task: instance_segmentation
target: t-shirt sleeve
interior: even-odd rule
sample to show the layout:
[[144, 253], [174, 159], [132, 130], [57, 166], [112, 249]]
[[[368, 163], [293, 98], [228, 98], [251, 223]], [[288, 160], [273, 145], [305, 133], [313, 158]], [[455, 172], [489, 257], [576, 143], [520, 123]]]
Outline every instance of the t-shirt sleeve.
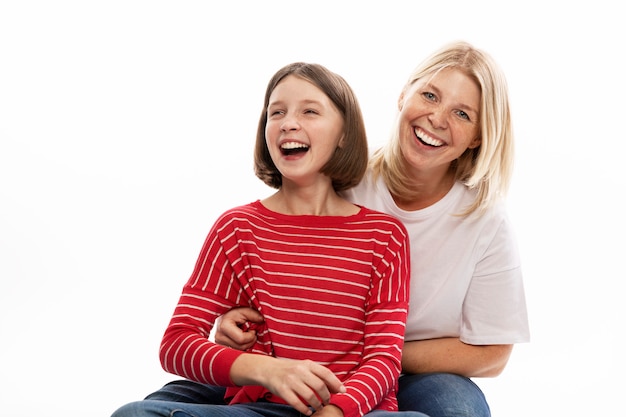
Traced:
[[508, 220], [505, 216], [499, 223], [493, 234], [488, 235], [491, 240], [482, 254], [477, 264], [464, 302], [461, 334], [460, 338], [465, 343], [478, 345], [493, 344], [510, 344], [528, 342], [530, 338], [526, 303], [519, 252], [513, 230]]

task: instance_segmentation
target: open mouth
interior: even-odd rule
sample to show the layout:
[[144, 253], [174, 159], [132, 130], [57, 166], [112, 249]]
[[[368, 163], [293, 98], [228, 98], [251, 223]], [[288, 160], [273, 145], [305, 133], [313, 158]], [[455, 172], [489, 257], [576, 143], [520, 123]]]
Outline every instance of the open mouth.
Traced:
[[280, 148], [283, 155], [288, 156], [305, 153], [309, 150], [309, 146], [302, 143], [296, 142], [287, 142], [282, 144]]
[[435, 139], [426, 134], [425, 132], [420, 129], [416, 129], [415, 128], [414, 133], [419, 141], [425, 145], [432, 147], [440, 147], [446, 144], [445, 143], [445, 142]]

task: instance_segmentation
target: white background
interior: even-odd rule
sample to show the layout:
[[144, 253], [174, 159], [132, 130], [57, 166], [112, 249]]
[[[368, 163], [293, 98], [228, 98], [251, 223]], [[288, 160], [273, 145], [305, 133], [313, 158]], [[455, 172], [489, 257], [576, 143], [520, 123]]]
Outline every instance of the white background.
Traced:
[[221, 211], [271, 193], [252, 173], [252, 149], [266, 83], [279, 67], [298, 60], [320, 63], [346, 77], [361, 101], [372, 149], [387, 139], [401, 86], [420, 59], [450, 40], [464, 39], [491, 53], [505, 70], [509, 83], [517, 141], [516, 169], [509, 204], [523, 258], [533, 341], [516, 347], [506, 371], [497, 379], [477, 379], [490, 401], [494, 417], [612, 415], [623, 413], [624, 333], [624, 182], [625, 23], [618, 2], [353, 1], [32, 1], [0, 2], [0, 409], [1, 416], [107, 416], [121, 404], [139, 399], [175, 377], [160, 369], [157, 354], [160, 338], [209, 228]]

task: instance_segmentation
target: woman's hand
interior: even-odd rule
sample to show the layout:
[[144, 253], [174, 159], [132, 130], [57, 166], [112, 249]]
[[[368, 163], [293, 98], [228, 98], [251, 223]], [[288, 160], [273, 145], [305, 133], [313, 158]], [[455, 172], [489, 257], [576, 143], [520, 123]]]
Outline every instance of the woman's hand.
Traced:
[[263, 316], [254, 309], [246, 307], [239, 307], [231, 310], [222, 316], [216, 325], [215, 342], [221, 345], [231, 347], [242, 351], [251, 347], [256, 342], [256, 331], [252, 329], [248, 330], [242, 329], [246, 323], [260, 324], [264, 321]]

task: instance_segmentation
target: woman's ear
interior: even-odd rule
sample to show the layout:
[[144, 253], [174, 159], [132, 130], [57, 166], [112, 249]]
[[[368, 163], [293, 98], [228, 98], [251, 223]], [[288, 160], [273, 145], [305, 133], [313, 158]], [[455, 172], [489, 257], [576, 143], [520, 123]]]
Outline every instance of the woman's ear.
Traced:
[[404, 88], [400, 95], [398, 99], [398, 110], [401, 111], [402, 111], [404, 100], [405, 92]]
[[482, 139], [480, 135], [479, 135], [471, 141], [467, 149], [474, 149], [478, 147], [482, 143]]

